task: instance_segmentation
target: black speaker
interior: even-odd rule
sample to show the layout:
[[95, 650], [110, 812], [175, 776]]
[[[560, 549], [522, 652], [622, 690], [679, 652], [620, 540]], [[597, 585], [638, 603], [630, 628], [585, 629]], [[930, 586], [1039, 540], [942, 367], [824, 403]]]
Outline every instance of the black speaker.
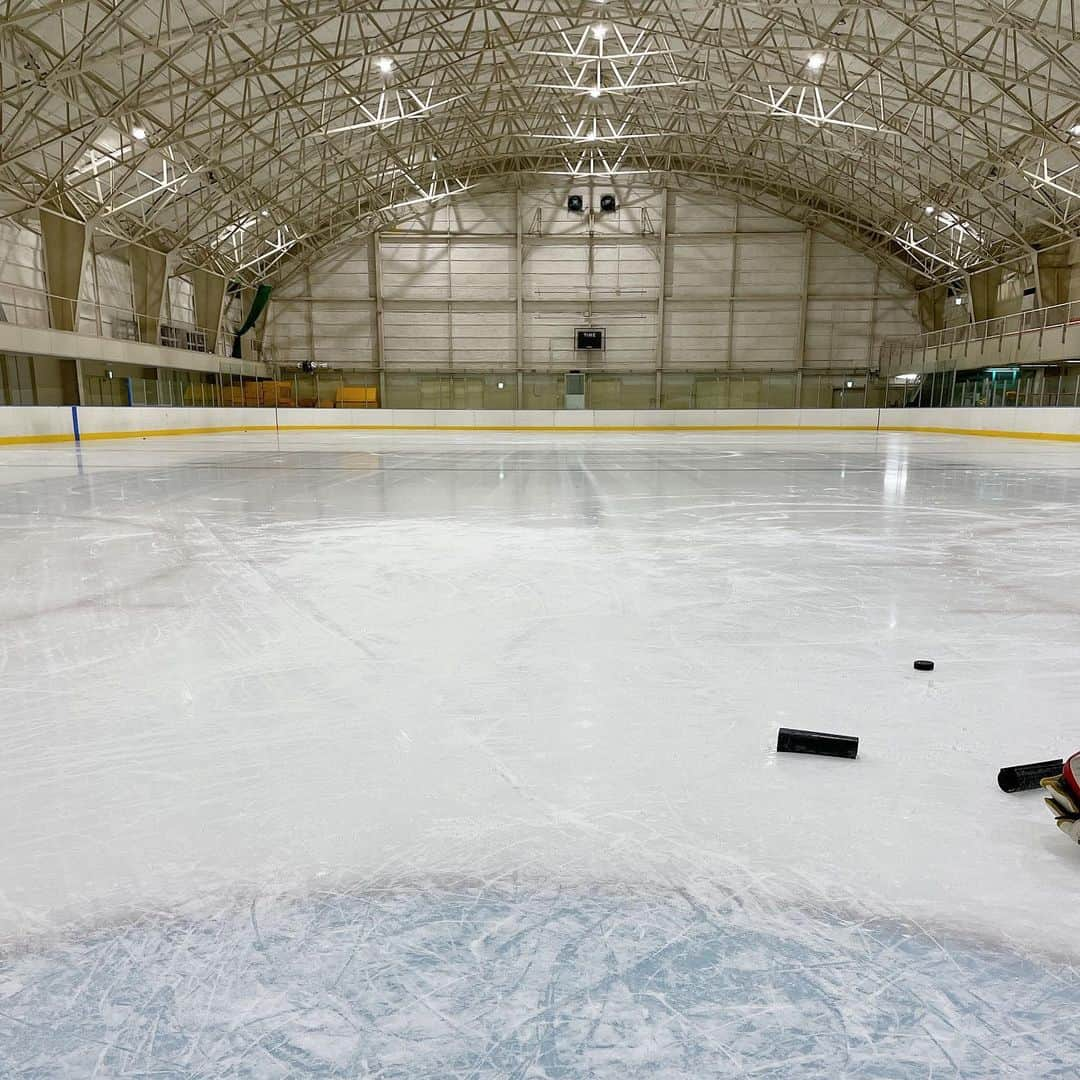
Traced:
[[583, 205], [583, 197], [578, 194], [570, 194], [567, 200], [567, 208], [570, 213], [582, 213], [584, 208]]
[[616, 211], [617, 207], [617, 202], [614, 194], [606, 194], [601, 196], [600, 203], [600, 209], [602, 213], [612, 213]]

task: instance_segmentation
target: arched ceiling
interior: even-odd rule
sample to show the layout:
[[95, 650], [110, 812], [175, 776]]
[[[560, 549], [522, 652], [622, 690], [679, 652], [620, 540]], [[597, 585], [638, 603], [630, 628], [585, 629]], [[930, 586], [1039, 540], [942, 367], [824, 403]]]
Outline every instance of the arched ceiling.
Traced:
[[1080, 227], [1080, 9], [1075, 0], [885, 0], [879, 3], [758, 3], [687, 0], [507, 0], [503, 2], [302, 0], [3, 0], [0, 40], [0, 216], [48, 205], [93, 221], [98, 233], [179, 252], [180, 260], [248, 280], [263, 279], [429, 202], [519, 174], [636, 175], [674, 184], [688, 178], [758, 199], [823, 228], [922, 281], [944, 281], [1076, 236]]

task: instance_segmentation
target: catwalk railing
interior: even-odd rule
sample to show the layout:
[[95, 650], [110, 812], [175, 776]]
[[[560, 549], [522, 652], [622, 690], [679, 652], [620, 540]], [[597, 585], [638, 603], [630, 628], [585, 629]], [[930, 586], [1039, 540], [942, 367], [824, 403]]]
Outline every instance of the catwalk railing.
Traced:
[[913, 337], [884, 341], [879, 350], [879, 368], [885, 375], [914, 374], [936, 370], [947, 364], [963, 369], [1002, 359], [1017, 363], [1073, 359], [1070, 347], [1080, 345], [1080, 300], [1067, 303], [1014, 313], [977, 322], [965, 323]]
[[169, 313], [167, 302], [164, 313], [152, 315], [136, 312], [133, 305], [117, 306], [102, 303], [86, 298], [76, 300], [24, 286], [0, 282], [0, 322], [30, 329], [55, 329], [98, 337], [198, 352], [223, 354], [232, 346], [233, 334], [222, 328], [202, 326], [180, 314]]

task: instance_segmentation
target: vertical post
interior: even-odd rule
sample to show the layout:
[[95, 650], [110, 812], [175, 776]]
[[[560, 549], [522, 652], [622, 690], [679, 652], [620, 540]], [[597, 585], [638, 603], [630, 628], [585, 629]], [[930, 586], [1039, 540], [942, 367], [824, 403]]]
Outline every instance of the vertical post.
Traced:
[[454, 344], [454, 314], [452, 244], [452, 239], [448, 214], [447, 231], [447, 294], [448, 364], [451, 375], [450, 379], [451, 391], [450, 409], [454, 407], [453, 396]]
[[657, 316], [656, 321], [655, 374], [655, 408], [662, 409], [663, 395], [663, 375], [665, 343], [666, 287], [668, 219], [671, 207], [671, 193], [666, 183], [662, 189], [662, 207], [659, 240]]
[[221, 294], [220, 302], [218, 308], [216, 321], [211, 329], [214, 331], [215, 347], [209, 350], [211, 352], [224, 354], [227, 336], [223, 331], [224, 323], [228, 301], [228, 283], [226, 282]]
[[866, 388], [864, 395], [864, 407], [868, 406], [869, 385], [876, 353], [876, 333], [878, 306], [878, 299], [881, 283], [881, 264], [875, 264], [874, 284], [870, 310], [868, 330], [868, 349], [867, 368], [865, 380]]
[[1029, 256], [1031, 263], [1031, 271], [1034, 279], [1035, 297], [1035, 307], [1040, 309], [1047, 305], [1044, 303], [1043, 292], [1039, 268], [1038, 253], [1033, 247], [1030, 251]]
[[85, 381], [82, 358], [76, 357], [74, 362], [75, 366], [76, 389], [77, 405], [84, 405], [87, 401], [85, 389]]
[[304, 280], [306, 324], [307, 354], [310, 361], [315, 362], [315, 343], [312, 288], [310, 266], [304, 266]]
[[101, 301], [94, 228], [92, 222], [88, 226], [89, 242], [89, 255], [95, 313], [95, 320], [98, 337], [103, 336], [103, 326], [101, 310]]
[[515, 232], [515, 364], [516, 382], [516, 409], [521, 410], [524, 406], [523, 365], [524, 302], [523, 259], [523, 239], [520, 184], [514, 190]]
[[381, 238], [379, 230], [375, 230], [371, 235], [372, 273], [372, 285], [375, 303], [375, 337], [374, 346], [378, 377], [379, 404], [381, 408], [386, 408], [386, 386], [385, 371], [383, 281], [381, 254]]
[[[79, 332], [83, 305], [82, 297], [83, 285], [88, 263], [91, 259], [94, 224], [92, 219], [85, 222], [84, 235], [79, 273], [79, 292], [75, 299], [74, 329]], [[90, 270], [96, 284], [96, 266], [90, 265]], [[98, 313], [95, 317], [96, 322], [100, 317]], [[95, 303], [95, 312], [98, 307]]]
[[[734, 326], [735, 318], [736, 284], [738, 264], [739, 226], [739, 204], [737, 200], [734, 206], [733, 217], [732, 242], [728, 304], [728, 326], [726, 358], [729, 373], [733, 366]], [[729, 377], [728, 382], [728, 404], [730, 407], [731, 399], [730, 390], [731, 382]]]
[[[808, 309], [810, 287], [813, 233], [808, 227], [803, 233], [802, 267], [800, 305], [797, 332], [796, 352], [794, 358], [798, 374], [797, 383], [799, 391], [799, 403], [801, 406], [801, 390], [802, 374], [806, 364], [807, 344]], [[832, 355], [829, 359], [830, 369], [832, 364]]]

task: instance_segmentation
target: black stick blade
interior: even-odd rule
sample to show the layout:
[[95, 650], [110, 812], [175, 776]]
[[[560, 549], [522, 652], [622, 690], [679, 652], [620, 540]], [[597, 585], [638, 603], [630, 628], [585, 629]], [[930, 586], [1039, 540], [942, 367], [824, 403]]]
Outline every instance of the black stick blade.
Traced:
[[777, 742], [777, 752], [796, 753], [841, 757], [852, 759], [857, 757], [859, 741], [857, 737], [785, 728], [779, 728]]
[[1038, 788], [1042, 779], [1062, 774], [1064, 763], [1062, 759], [1002, 768], [998, 775], [998, 784], [1002, 791], [1010, 793]]

